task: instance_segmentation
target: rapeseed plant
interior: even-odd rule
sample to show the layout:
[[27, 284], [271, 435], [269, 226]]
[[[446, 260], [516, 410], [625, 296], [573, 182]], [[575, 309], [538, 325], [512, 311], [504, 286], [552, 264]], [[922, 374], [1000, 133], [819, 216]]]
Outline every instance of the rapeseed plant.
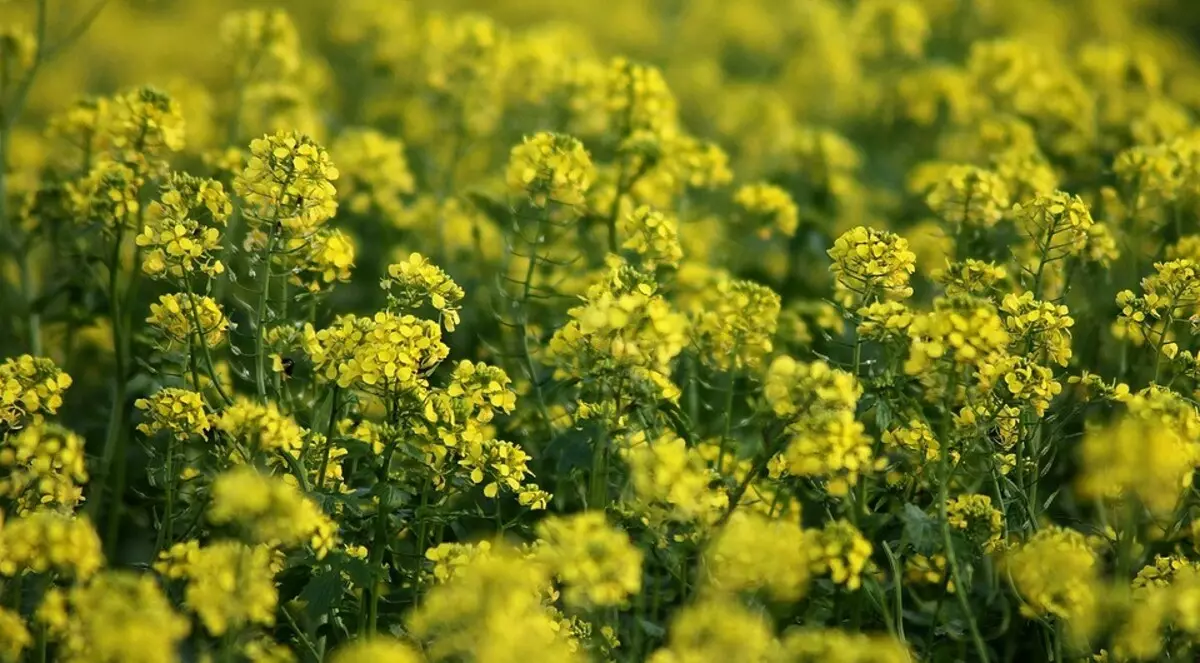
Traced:
[[1200, 651], [1200, 242], [1200, 23], [1188, 3], [1159, 0], [781, 0], [541, 3], [512, 0], [281, 0], [277, 3], [0, 0], [0, 434], [0, 663], [44, 661], [724, 663], [1195, 659]]

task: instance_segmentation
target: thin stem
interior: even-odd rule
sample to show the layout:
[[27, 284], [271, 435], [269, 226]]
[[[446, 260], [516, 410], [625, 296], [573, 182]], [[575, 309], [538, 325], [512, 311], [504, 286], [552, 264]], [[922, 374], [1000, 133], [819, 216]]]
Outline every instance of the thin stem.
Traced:
[[733, 404], [736, 378], [732, 370], [727, 376], [724, 405], [725, 409], [724, 426], [720, 444], [716, 467], [718, 475], [722, 474], [724, 461], [731, 439], [733, 412]]
[[[390, 494], [386, 491], [381, 491], [375, 521], [374, 539], [370, 552], [370, 565], [373, 571], [382, 564], [384, 551], [386, 547], [387, 528], [390, 506]], [[373, 636], [377, 631], [378, 623], [379, 600], [381, 592], [381, 581], [375, 577], [372, 582], [368, 607], [367, 632]], [[378, 479], [381, 485], [386, 485], [390, 475], [391, 460], [396, 444], [392, 443], [387, 448], [380, 464]]]
[[278, 229], [276, 224], [272, 224], [270, 233], [260, 258], [260, 266], [263, 271], [260, 281], [260, 288], [258, 304], [255, 313], [254, 327], [255, 339], [255, 378], [257, 390], [259, 397], [265, 399], [267, 394], [266, 381], [265, 347], [265, 322], [267, 305], [269, 298], [269, 291], [271, 271], [270, 260], [276, 244]]
[[956, 589], [955, 594], [965, 617], [972, 642], [979, 660], [985, 663], [990, 660], [990, 655], [981, 635], [971, 606], [967, 597], [968, 587], [964, 584], [952, 541], [947, 509], [948, 495], [948, 485], [951, 478], [951, 470], [949, 464], [949, 436], [943, 423], [943, 435], [947, 448], [940, 456], [942, 475], [939, 491], [939, 504], [942, 538], [949, 570]]
[[320, 464], [318, 473], [316, 486], [319, 491], [323, 490], [325, 477], [328, 469], [336, 426], [340, 392], [339, 387], [335, 384], [332, 390], [331, 399], [332, 399], [329, 419], [327, 425], [321, 464]]

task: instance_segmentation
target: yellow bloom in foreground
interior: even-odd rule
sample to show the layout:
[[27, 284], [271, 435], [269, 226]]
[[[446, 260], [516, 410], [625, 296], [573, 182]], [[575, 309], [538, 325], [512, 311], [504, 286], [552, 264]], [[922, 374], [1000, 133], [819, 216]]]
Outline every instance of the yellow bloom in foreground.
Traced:
[[33, 639], [27, 627], [19, 614], [4, 608], [0, 608], [0, 662], [7, 663], [18, 663], [21, 659], [22, 652], [33, 644]]
[[213, 482], [211, 504], [208, 515], [214, 524], [238, 524], [254, 541], [272, 546], [292, 547], [310, 545], [320, 560], [333, 548], [337, 525], [325, 515], [317, 504], [295, 487], [279, 478], [263, 475], [250, 468], [239, 468], [220, 475]]
[[1200, 447], [1179, 428], [1157, 417], [1125, 416], [1115, 424], [1091, 430], [1085, 434], [1081, 447], [1081, 473], [1077, 485], [1082, 497], [1116, 499], [1122, 497], [1139, 499], [1151, 512], [1161, 517], [1169, 516], [1192, 483], [1195, 465], [1200, 458]]
[[1024, 601], [1020, 612], [1030, 617], [1053, 616], [1065, 620], [1074, 633], [1086, 636], [1098, 618], [1099, 560], [1082, 533], [1053, 526], [1040, 530], [1029, 540], [1005, 556], [1005, 566], [1010, 574], [1016, 590]]
[[705, 565], [712, 587], [717, 590], [726, 592], [761, 591], [781, 601], [795, 601], [802, 597], [809, 580], [809, 564], [807, 546], [811, 543], [799, 525], [791, 520], [772, 520], [760, 514], [737, 511], [717, 534], [705, 552]]
[[723, 663], [736, 660], [741, 663], [767, 663], [774, 660], [777, 646], [770, 626], [765, 617], [730, 599], [712, 597], [684, 607], [675, 614], [668, 630], [668, 639], [665, 647], [652, 653], [648, 659], [649, 663]]
[[59, 575], [84, 579], [90, 577], [102, 567], [104, 562], [100, 539], [90, 522], [86, 519], [44, 510], [33, 512], [0, 524], [0, 576], [12, 577], [26, 570], [35, 573], [46, 573], [52, 571]]
[[278, 592], [275, 582], [271, 550], [262, 546], [251, 547], [237, 542], [226, 541], [195, 549], [177, 574], [188, 579], [184, 594], [184, 604], [199, 617], [200, 621], [211, 634], [219, 636], [248, 624], [273, 626], [278, 599]]
[[55, 640], [60, 642], [59, 660], [75, 663], [172, 663], [178, 659], [177, 645], [191, 630], [187, 619], [177, 614], [153, 577], [124, 571], [107, 571], [83, 585], [77, 585], [68, 591], [52, 588], [37, 614]]
[[632, 595], [640, 591], [642, 579], [642, 552], [632, 544], [625, 532], [608, 525], [604, 512], [592, 511], [565, 517], [550, 517], [540, 522], [537, 529], [540, 540], [539, 557], [566, 586], [564, 597], [568, 604], [576, 606], [612, 606], [622, 604]]
[[332, 656], [331, 663], [421, 663], [422, 657], [410, 646], [400, 641], [382, 637], [376, 637], [368, 639], [357, 640], [346, 646], [339, 648]]

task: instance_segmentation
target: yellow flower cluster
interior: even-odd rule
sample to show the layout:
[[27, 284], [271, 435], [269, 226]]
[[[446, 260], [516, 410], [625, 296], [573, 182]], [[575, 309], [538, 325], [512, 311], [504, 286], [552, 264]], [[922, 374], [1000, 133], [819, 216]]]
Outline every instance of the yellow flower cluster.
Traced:
[[478, 555], [458, 569], [448, 581], [434, 587], [427, 593], [418, 609], [408, 617], [408, 633], [421, 644], [429, 660], [557, 661], [567, 663], [585, 660], [572, 649], [568, 634], [559, 629], [560, 624], [543, 603], [542, 594], [551, 584], [550, 569], [505, 547], [494, 546], [488, 554]]
[[693, 337], [700, 347], [702, 360], [723, 371], [753, 370], [759, 368], [773, 350], [773, 338], [777, 329], [781, 303], [780, 296], [769, 287], [751, 281], [725, 278], [720, 280], [712, 290], [707, 291], [691, 312]]
[[352, 388], [378, 394], [423, 393], [428, 387], [426, 372], [432, 370], [447, 356], [449, 349], [441, 340], [441, 327], [436, 323], [407, 315], [379, 312], [372, 317], [339, 316], [329, 328], [319, 331], [306, 328], [302, 345], [313, 364], [316, 372], [323, 380], [335, 382], [342, 388]]
[[923, 375], [936, 372], [943, 363], [979, 368], [997, 359], [1009, 345], [1010, 337], [995, 306], [986, 300], [957, 297], [935, 299], [933, 311], [917, 314], [909, 328], [910, 352], [903, 368], [909, 375]]
[[926, 201], [931, 210], [957, 233], [960, 228], [988, 229], [996, 225], [1011, 206], [1008, 189], [1004, 180], [994, 172], [969, 165], [950, 166], [927, 196]]
[[342, 176], [338, 183], [338, 195], [352, 213], [362, 215], [376, 211], [387, 219], [392, 219], [403, 213], [403, 197], [413, 193], [415, 187], [406, 156], [403, 142], [370, 128], [351, 128], [342, 132], [333, 143], [331, 151], [339, 164]]
[[161, 555], [155, 569], [172, 579], [185, 579], [184, 603], [199, 619], [209, 633], [218, 637], [251, 624], [270, 626], [274, 624], [278, 597], [273, 556], [269, 548], [262, 546], [249, 546], [233, 541], [221, 541], [201, 547], [195, 541], [175, 546]]
[[248, 398], [239, 396], [212, 419], [211, 425], [217, 430], [225, 434], [235, 446], [244, 447], [253, 453], [260, 452], [270, 453], [277, 452], [297, 454], [302, 447], [305, 431], [273, 401], [264, 405]]
[[51, 423], [45, 423], [28, 427], [4, 437], [0, 446], [0, 496], [14, 501], [18, 515], [41, 507], [55, 508], [70, 512], [81, 502], [83, 485], [88, 481], [83, 438], [70, 430]]
[[40, 574], [52, 571], [61, 576], [85, 579], [96, 573], [104, 564], [100, 540], [89, 520], [48, 510], [38, 510], [20, 516], [14, 520], [0, 523], [0, 575], [11, 577], [27, 571]]
[[990, 262], [969, 258], [963, 261], [948, 262], [946, 266], [933, 274], [934, 280], [943, 286], [946, 296], [951, 297], [971, 296], [985, 298], [990, 298], [1008, 278], [1007, 269], [1003, 266]]
[[178, 660], [177, 648], [191, 630], [189, 621], [174, 611], [167, 597], [152, 576], [125, 571], [107, 571], [96, 576], [85, 584], [77, 585], [66, 591], [55, 588], [48, 592], [37, 614], [52, 638], [58, 642], [57, 659], [71, 663], [169, 663]]
[[1200, 310], [1200, 267], [1187, 258], [1155, 263], [1155, 273], [1144, 278], [1141, 283], [1142, 295], [1137, 297], [1131, 289], [1119, 292], [1115, 302], [1122, 308], [1114, 333], [1123, 327], [1125, 331], [1118, 336], [1128, 336], [1139, 345], [1145, 340], [1150, 340], [1158, 352], [1169, 359], [1175, 357], [1179, 349], [1178, 344], [1170, 338], [1172, 321], [1191, 316]]
[[250, 144], [250, 157], [245, 168], [234, 181], [234, 189], [244, 202], [243, 213], [254, 222], [266, 225], [266, 232], [273, 232], [274, 225], [279, 224], [292, 236], [306, 237], [334, 216], [337, 210], [336, 191], [333, 183], [340, 176], [325, 150], [309, 136], [294, 132], [281, 132], [256, 139]]
[[51, 359], [23, 355], [5, 360], [0, 366], [0, 431], [18, 429], [26, 425], [42, 423], [45, 414], [55, 414], [61, 405], [63, 393], [73, 384], [71, 377], [59, 369]]
[[148, 221], [136, 238], [136, 245], [148, 249], [143, 259], [142, 270], [150, 277], [168, 276], [177, 279], [187, 279], [195, 270], [212, 277], [224, 273], [224, 264], [213, 255], [221, 249], [220, 233], [232, 211], [232, 204], [221, 183], [174, 172], [164, 185], [158, 200], [150, 205]]
[[732, 516], [707, 547], [704, 557], [707, 580], [715, 591], [736, 593], [745, 592], [761, 592], [779, 601], [796, 601], [802, 597], [807, 588], [809, 577], [808, 545], [812, 542], [799, 525], [790, 520], [772, 520], [762, 515], [737, 511]]
[[424, 557], [433, 563], [432, 573], [435, 581], [439, 583], [446, 582], [455, 577], [460, 569], [469, 564], [478, 556], [489, 554], [492, 548], [491, 542], [485, 540], [477, 543], [443, 543], [425, 551]]
[[465, 294], [460, 286], [442, 270], [417, 253], [413, 253], [405, 261], [388, 266], [388, 278], [382, 281], [381, 286], [387, 292], [390, 306], [403, 310], [416, 310], [427, 300], [437, 312], [447, 331], [453, 331], [460, 322], [461, 302]]
[[765, 663], [776, 659], [778, 644], [766, 619], [760, 614], [733, 600], [721, 597], [712, 597], [687, 605], [676, 614], [670, 625], [665, 646], [653, 652], [647, 660], [651, 663], [690, 663], [704, 661], [743, 661], [747, 663]]
[[310, 293], [316, 294], [336, 283], [349, 282], [356, 257], [357, 249], [352, 236], [340, 230], [326, 226], [319, 229], [307, 237], [292, 237], [287, 240], [283, 257], [289, 262], [290, 282]]
[[768, 239], [774, 231], [785, 237], [794, 236], [799, 226], [799, 213], [797, 205], [785, 189], [775, 185], [760, 182], [741, 186], [734, 195], [734, 201], [744, 217], [744, 225], [754, 229], [759, 238]]
[[446, 388], [446, 394], [451, 397], [468, 403], [473, 417], [483, 424], [491, 422], [496, 412], [511, 413], [516, 405], [516, 395], [510, 387], [511, 381], [507, 374], [500, 368], [479, 362], [475, 363], [465, 360], [456, 364], [449, 384]]
[[992, 499], [988, 495], [968, 494], [949, 499], [945, 505], [949, 526], [961, 530], [966, 538], [986, 550], [993, 550], [999, 544], [1003, 525], [1001, 512], [992, 505]]
[[633, 137], [644, 131], [653, 141], [673, 135], [677, 128], [677, 103], [660, 70], [652, 66], [630, 61], [624, 58], [615, 58], [608, 64], [604, 82], [604, 107], [609, 117], [608, 130], [614, 135], [620, 137]]
[[168, 152], [179, 152], [184, 146], [184, 120], [179, 104], [164, 92], [151, 87], [140, 87], [121, 94], [115, 100], [113, 121], [109, 128], [112, 132], [112, 146], [121, 162], [131, 165], [140, 175], [160, 168], [159, 164], [151, 163], [148, 158], [158, 157], [165, 158]]
[[325, 515], [316, 503], [294, 486], [279, 478], [259, 474], [255, 469], [242, 467], [223, 473], [213, 481], [210, 506], [208, 512], [209, 520], [218, 525], [235, 525], [255, 542], [274, 547], [290, 548], [309, 545], [318, 559], [324, 558], [335, 544], [337, 525]]
[[22, 652], [33, 644], [33, 638], [26, 625], [19, 614], [5, 608], [0, 608], [0, 661], [7, 663], [17, 663], [22, 660]]
[[536, 530], [539, 539], [538, 558], [566, 588], [563, 596], [568, 606], [582, 607], [595, 607], [620, 606], [642, 589], [642, 552], [630, 542], [628, 535], [610, 525], [603, 511], [589, 511], [570, 516], [553, 516], [540, 521]]
[[134, 404], [136, 408], [144, 412], [147, 419], [136, 428], [145, 435], [152, 436], [164, 431], [179, 440], [185, 440], [193, 436], [204, 437], [211, 426], [203, 398], [200, 393], [184, 389], [169, 387], [157, 391], [148, 398], [137, 399]]
[[1089, 230], [1094, 223], [1089, 207], [1080, 198], [1060, 191], [1047, 195], [1040, 195], [1029, 202], [1017, 205], [1014, 209], [1020, 228], [1033, 243], [1043, 261], [1081, 254], [1087, 248]]
[[542, 132], [524, 138], [523, 142], [512, 149], [505, 179], [510, 189], [528, 198], [535, 207], [545, 207], [550, 202], [571, 206], [582, 206], [585, 202], [585, 197], [595, 177], [595, 171], [589, 154], [578, 140], [570, 136]]
[[856, 331], [860, 338], [885, 343], [899, 342], [907, 340], [909, 327], [912, 323], [914, 316], [913, 312], [903, 303], [892, 301], [877, 301], [858, 309], [857, 313], [859, 320]]
[[70, 184], [68, 194], [73, 215], [78, 223], [88, 225], [98, 225], [110, 231], [132, 229], [141, 204], [139, 200], [139, 190], [143, 182], [129, 166], [115, 161], [103, 160], [96, 163], [84, 178]]
[[331, 659], [331, 663], [359, 663], [364, 661], [374, 663], [421, 663], [422, 658], [412, 647], [400, 641], [382, 637], [375, 637], [367, 639], [359, 639], [335, 651]]
[[827, 253], [832, 260], [830, 269], [836, 280], [837, 296], [846, 307], [858, 302], [869, 302], [877, 298], [886, 299], [901, 299], [911, 296], [910, 276], [915, 272], [915, 256], [909, 249], [907, 240], [893, 233], [860, 226], [846, 232], [837, 239]]
[[1072, 629], [1081, 634], [1087, 634], [1095, 624], [1100, 599], [1097, 586], [1100, 562], [1095, 552], [1090, 548], [1084, 535], [1076, 531], [1057, 527], [1040, 529], [1032, 538], [1004, 555], [1004, 564], [1012, 580], [1014, 587], [1024, 601], [1021, 607], [1022, 613], [1032, 618], [1052, 616], [1065, 620]]
[[556, 331], [548, 344], [548, 356], [558, 364], [562, 374], [586, 374], [588, 366], [610, 362], [626, 367], [638, 367], [665, 373], [671, 360], [681, 352], [686, 340], [686, 318], [672, 308], [665, 298], [648, 285], [639, 285], [630, 292], [601, 286], [591, 288], [583, 304], [568, 310], [570, 320]]
[[169, 349], [178, 343], [190, 348], [193, 342], [201, 343], [210, 348], [215, 348], [224, 342], [230, 323], [219, 304], [213, 298], [185, 293], [160, 295], [157, 303], [150, 304], [150, 315], [145, 321], [160, 333], [165, 340]]
[[817, 629], [801, 628], [786, 634], [782, 642], [785, 660], [795, 663], [856, 663], [868, 661], [875, 663], [906, 663], [913, 660], [913, 655], [903, 643], [888, 636], [849, 632], [833, 629]]
[[628, 438], [619, 448], [620, 455], [629, 468], [632, 494], [627, 500], [646, 525], [658, 532], [668, 522], [708, 524], [715, 521], [728, 505], [728, 495], [721, 487], [710, 487], [711, 477], [704, 458], [677, 435], [665, 433], [652, 440], [641, 430]]
[[623, 232], [628, 238], [622, 246], [637, 253], [640, 257], [645, 270], [652, 271], [659, 266], [674, 268], [678, 266], [683, 257], [683, 250], [678, 237], [679, 232], [678, 221], [674, 216], [665, 214], [643, 204], [622, 218]]
[[827, 522], [821, 530], [811, 530], [806, 532], [809, 563], [812, 573], [818, 576], [827, 574], [834, 583], [845, 586], [848, 590], [856, 590], [861, 587], [862, 574], [867, 567], [873, 548], [871, 543], [850, 523], [844, 520]]
[[785, 421], [793, 421], [799, 418], [831, 412], [854, 410], [862, 391], [854, 376], [822, 361], [808, 363], [797, 361], [788, 355], [781, 355], [773, 360], [768, 369], [763, 392], [767, 402], [778, 417]]
[[1004, 297], [1000, 309], [1006, 314], [1005, 325], [1011, 336], [1011, 342], [1018, 345], [1024, 343], [1033, 357], [1045, 359], [1061, 366], [1066, 366], [1072, 355], [1070, 329], [1075, 323], [1065, 305], [1036, 300], [1031, 292], [1026, 292], [1019, 295], [1010, 293]]
[[1192, 485], [1194, 469], [1200, 458], [1200, 447], [1195, 436], [1164, 417], [1126, 415], [1113, 424], [1088, 431], [1080, 447], [1081, 471], [1077, 489], [1086, 498], [1114, 499], [1136, 497], [1155, 515], [1166, 518], [1171, 515], [1182, 496]]

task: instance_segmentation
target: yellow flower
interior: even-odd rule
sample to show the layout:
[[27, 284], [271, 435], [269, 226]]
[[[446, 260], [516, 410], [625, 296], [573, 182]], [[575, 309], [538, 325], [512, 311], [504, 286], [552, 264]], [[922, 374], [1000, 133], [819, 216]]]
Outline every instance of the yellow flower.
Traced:
[[290, 236], [303, 237], [309, 235], [335, 215], [337, 208], [335, 182], [339, 175], [324, 149], [308, 136], [294, 132], [280, 132], [251, 141], [250, 157], [245, 168], [234, 181], [234, 189], [244, 201], [243, 213], [252, 221], [269, 229], [279, 223]]
[[288, 548], [307, 545], [313, 549], [318, 559], [322, 559], [334, 547], [337, 526], [316, 503], [295, 487], [281, 479], [261, 474], [250, 468], [238, 468], [221, 474], [214, 480], [208, 517], [215, 525], [237, 524], [252, 541], [272, 546]]
[[758, 236], [766, 240], [774, 231], [786, 237], [794, 236], [799, 226], [799, 212], [797, 206], [785, 189], [771, 184], [761, 182], [742, 186], [734, 195], [734, 203], [739, 207], [748, 226], [755, 229]]
[[876, 298], [898, 299], [910, 297], [913, 291], [909, 284], [910, 275], [915, 272], [915, 256], [909, 249], [906, 239], [889, 232], [876, 230], [860, 226], [849, 231], [838, 238], [828, 253], [832, 260], [830, 270], [835, 276], [838, 296], [846, 306], [856, 301], [870, 301]]
[[278, 598], [271, 550], [262, 546], [251, 547], [237, 542], [223, 541], [196, 549], [179, 569], [176, 577], [185, 578], [184, 604], [197, 615], [207, 631], [216, 637], [252, 624], [270, 626], [274, 624]]
[[51, 359], [23, 355], [5, 360], [0, 366], [0, 429], [17, 429], [29, 424], [39, 424], [46, 414], [55, 414], [62, 403], [62, 395], [72, 384], [71, 377], [59, 369]]
[[17, 514], [26, 513], [40, 507], [59, 507], [71, 512], [82, 500], [82, 487], [89, 480], [85, 464], [84, 441], [82, 437], [60, 426], [48, 422], [27, 427], [6, 437], [0, 444], [0, 468], [7, 476], [0, 476], [0, 495], [14, 500]]
[[219, 304], [213, 298], [185, 293], [177, 293], [160, 296], [158, 302], [150, 305], [150, 315], [145, 321], [157, 330], [167, 342], [168, 348], [177, 343], [190, 346], [192, 342], [202, 340], [207, 347], [212, 348], [219, 346], [225, 339], [230, 324]]
[[135, 574], [127, 571], [106, 571], [84, 584], [76, 585], [69, 590], [51, 589], [38, 613], [51, 636], [60, 643], [56, 659], [74, 663], [170, 663], [178, 659], [177, 646], [191, 632], [189, 621], [174, 611], [168, 599], [152, 576]]
[[633, 595], [641, 591], [642, 575], [642, 552], [632, 544], [625, 532], [608, 525], [603, 511], [589, 511], [570, 516], [550, 516], [537, 525], [537, 556], [566, 587], [564, 598], [568, 605], [579, 607], [621, 606]]
[[522, 143], [513, 148], [507, 169], [506, 180], [510, 189], [526, 196], [536, 207], [545, 207], [548, 201], [570, 206], [582, 206], [585, 201], [585, 196], [595, 176], [595, 171], [588, 153], [577, 139], [564, 135], [544, 132], [525, 137]]
[[383, 637], [375, 637], [367, 639], [360, 639], [338, 649], [333, 653], [332, 663], [421, 663], [422, 659], [415, 649], [410, 646], [399, 641]]
[[192, 436], [204, 436], [209, 429], [210, 424], [202, 396], [197, 392], [176, 388], [163, 388], [148, 398], [135, 400], [135, 408], [145, 411], [147, 420], [137, 426], [139, 431], [148, 436], [152, 436], [160, 432], [166, 432], [182, 441]]
[[413, 253], [405, 261], [388, 266], [389, 278], [382, 281], [382, 287], [388, 293], [389, 303], [393, 307], [414, 310], [427, 300], [438, 313], [447, 330], [453, 332], [460, 320], [461, 302], [465, 293], [444, 271], [429, 262], [421, 254]]
[[63, 576], [85, 579], [96, 573], [103, 565], [103, 556], [99, 537], [88, 520], [46, 510], [37, 510], [0, 524], [0, 576], [12, 577], [26, 570], [36, 573], [54, 572]]
[[142, 264], [143, 272], [152, 277], [169, 276], [179, 280], [197, 270], [211, 277], [223, 273], [224, 265], [213, 255], [221, 249], [220, 232], [232, 211], [232, 204], [221, 183], [180, 173], [173, 173], [161, 192], [159, 199], [151, 205], [147, 223], [136, 238], [137, 245], [148, 249]]
[[709, 581], [714, 589], [735, 594], [745, 591], [760, 591], [780, 601], [795, 601], [803, 596], [809, 581], [808, 539], [799, 525], [790, 520], [772, 520], [763, 515], [738, 511], [727, 522], [706, 549], [704, 559]]

